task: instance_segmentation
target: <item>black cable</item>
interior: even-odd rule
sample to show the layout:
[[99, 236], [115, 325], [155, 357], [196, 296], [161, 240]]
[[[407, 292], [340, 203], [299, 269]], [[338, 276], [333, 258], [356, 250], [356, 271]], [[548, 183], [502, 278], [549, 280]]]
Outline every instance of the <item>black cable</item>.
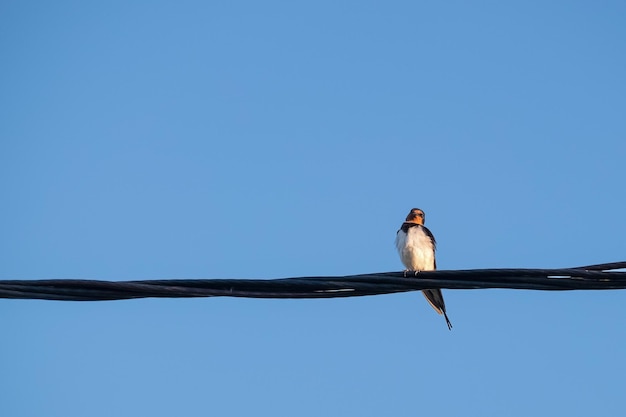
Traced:
[[595, 290], [626, 289], [626, 272], [614, 271], [626, 268], [626, 262], [610, 263], [563, 269], [488, 269], [424, 271], [417, 273], [390, 272], [334, 277], [305, 277], [264, 280], [260, 279], [196, 279], [125, 281], [74, 280], [70, 279], [44, 280], [0, 280], [0, 298], [15, 299], [35, 299], [75, 301], [117, 300], [139, 298], [175, 298], [220, 296], [262, 298], [332, 298], [386, 294], [438, 288], [447, 289], [474, 289], [497, 288], [539, 290]]

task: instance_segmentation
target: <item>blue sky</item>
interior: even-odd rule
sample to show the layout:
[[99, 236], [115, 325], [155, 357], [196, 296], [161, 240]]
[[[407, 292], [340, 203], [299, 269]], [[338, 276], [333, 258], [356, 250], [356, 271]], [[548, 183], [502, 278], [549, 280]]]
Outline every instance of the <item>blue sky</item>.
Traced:
[[[0, 110], [4, 116], [0, 128], [0, 279], [78, 278], [115, 280], [171, 278], [266, 278], [367, 273], [403, 269], [393, 246], [395, 232], [411, 207], [421, 207], [439, 243], [438, 264], [443, 269], [506, 267], [563, 267], [626, 260], [623, 188], [626, 177], [626, 5], [620, 1], [434, 2], [283, 2], [279, 1], [61, 2], [4, 2], [0, 7]], [[437, 415], [441, 416], [622, 415], [624, 408], [626, 313], [623, 292], [542, 292], [503, 290], [444, 291], [453, 332], [418, 293], [328, 300], [195, 299], [74, 302], [0, 300], [3, 336], [0, 346], [0, 416], [202, 416]]]

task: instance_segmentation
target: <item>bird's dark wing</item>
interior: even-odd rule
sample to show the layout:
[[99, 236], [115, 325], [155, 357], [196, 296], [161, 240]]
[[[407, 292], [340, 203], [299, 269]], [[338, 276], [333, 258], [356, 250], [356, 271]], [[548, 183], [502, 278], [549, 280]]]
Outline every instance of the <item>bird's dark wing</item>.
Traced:
[[423, 230], [426, 234], [431, 240], [433, 244], [433, 248], [436, 249], [436, 240], [434, 236], [430, 230], [426, 227], [425, 226], [421, 226]]

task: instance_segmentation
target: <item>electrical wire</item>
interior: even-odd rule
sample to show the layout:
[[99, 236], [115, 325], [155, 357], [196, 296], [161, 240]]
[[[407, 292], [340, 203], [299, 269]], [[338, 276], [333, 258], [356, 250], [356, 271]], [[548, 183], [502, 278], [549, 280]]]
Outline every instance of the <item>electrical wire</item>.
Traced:
[[626, 261], [562, 269], [493, 269], [445, 270], [413, 272], [389, 272], [344, 276], [301, 277], [274, 279], [186, 279], [123, 281], [82, 280], [68, 279], [38, 280], [0, 280], [0, 298], [11, 299], [31, 299], [73, 301], [95, 301], [146, 298], [178, 298], [226, 296], [231, 297], [266, 298], [332, 298], [388, 294], [429, 289], [484, 289], [491, 288], [541, 290], [601, 290], [626, 289], [626, 272], [615, 270], [626, 269]]

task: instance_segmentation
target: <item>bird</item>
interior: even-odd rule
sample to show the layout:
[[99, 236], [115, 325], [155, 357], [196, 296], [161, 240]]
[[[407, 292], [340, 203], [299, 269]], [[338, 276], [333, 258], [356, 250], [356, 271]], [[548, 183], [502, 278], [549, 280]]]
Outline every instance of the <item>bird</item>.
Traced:
[[[397, 233], [396, 236], [395, 244], [402, 262], [407, 269], [404, 272], [414, 271], [416, 277], [420, 271], [427, 271], [436, 270], [436, 260], [435, 256], [436, 246], [436, 241], [434, 236], [430, 230], [424, 226], [425, 220], [425, 215], [424, 211], [418, 208], [412, 208]], [[444, 316], [448, 329], [452, 330], [452, 325], [447, 315], [444, 300], [441, 289], [428, 289], [422, 291], [430, 305], [440, 314]]]

